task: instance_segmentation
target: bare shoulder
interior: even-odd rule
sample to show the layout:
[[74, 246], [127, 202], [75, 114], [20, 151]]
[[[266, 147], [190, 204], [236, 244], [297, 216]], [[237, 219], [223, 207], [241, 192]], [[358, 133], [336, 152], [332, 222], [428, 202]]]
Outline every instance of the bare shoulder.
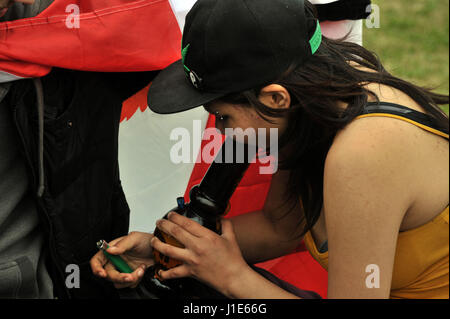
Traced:
[[[354, 229], [368, 229], [369, 224], [374, 233], [380, 234], [381, 229], [385, 232], [385, 238], [394, 239], [407, 212], [421, 192], [421, 186], [417, 181], [416, 171], [419, 164], [415, 159], [413, 143], [410, 138], [411, 134], [416, 134], [411, 124], [392, 119], [372, 117], [355, 120], [338, 133], [327, 155], [324, 170], [324, 209], [327, 233], [330, 242]], [[353, 237], [354, 241], [362, 241], [364, 234]], [[346, 220], [342, 224], [339, 220]]]
[[356, 162], [368, 162], [372, 165], [374, 161], [381, 165], [380, 160], [389, 160], [384, 162], [392, 164], [396, 162], [403, 162], [411, 157], [415, 153], [414, 145], [420, 144], [421, 134], [420, 129], [409, 123], [396, 119], [380, 117], [365, 118], [357, 119], [348, 124], [345, 128], [338, 132], [328, 153], [327, 161], [334, 160], [342, 160], [351, 163], [358, 159]]
[[[399, 90], [389, 86], [376, 83], [370, 83], [366, 85], [365, 84], [365, 88], [377, 95], [378, 99], [382, 102], [388, 102], [401, 105], [415, 110], [426, 114], [426, 110], [418, 104], [418, 103], [405, 93]], [[375, 99], [369, 96], [369, 101], [374, 101]]]
[[[340, 179], [350, 179], [356, 183], [358, 182], [357, 175], [361, 176], [361, 183], [367, 182], [374, 186], [377, 180], [380, 187], [392, 187], [392, 191], [404, 190], [402, 183], [413, 183], [415, 177], [413, 173], [417, 172], [421, 164], [419, 152], [423, 152], [424, 157], [426, 153], [427, 145], [434, 137], [423, 130], [407, 122], [398, 119], [383, 117], [358, 118], [348, 124], [345, 128], [338, 132], [328, 153], [325, 165], [325, 182], [338, 183]], [[377, 84], [369, 84], [369, 89], [373, 91], [382, 101], [399, 104], [419, 111], [423, 111], [415, 102], [403, 93], [389, 87], [384, 87]], [[419, 187], [415, 188], [413, 184], [408, 189], [408, 195], [411, 200], [419, 191]], [[386, 183], [387, 178], [390, 182]]]
[[[418, 127], [402, 120], [384, 117], [372, 117], [366, 118], [356, 119], [350, 123], [342, 130], [338, 133], [330, 150], [330, 154], [341, 153], [363, 152], [368, 154], [373, 152], [381, 156], [384, 152], [389, 152], [391, 160], [401, 160], [405, 156], [417, 155], [417, 146], [422, 146], [434, 139], [439, 141], [439, 138], [430, 134]], [[403, 92], [394, 88], [376, 83], [366, 84], [366, 88], [376, 94], [380, 101], [392, 103], [404, 106], [422, 113], [426, 113], [425, 109]], [[374, 98], [369, 98], [369, 101], [374, 101]]]
[[[369, 117], [356, 119], [350, 123], [337, 134], [327, 156], [325, 167], [325, 188], [331, 190], [344, 186], [341, 184], [350, 181], [354, 184], [354, 188], [362, 189], [367, 186], [371, 191], [380, 193], [380, 197], [388, 194], [396, 194], [392, 200], [398, 200], [399, 196], [403, 197], [403, 203], [415, 205], [410, 211], [412, 215], [422, 216], [424, 211], [429, 210], [433, 215], [434, 205], [438, 206], [449, 198], [442, 191], [448, 188], [448, 179], [443, 178], [442, 173], [448, 171], [448, 141], [403, 120], [386, 117]], [[370, 84], [369, 88], [378, 96], [381, 101], [399, 104], [424, 113], [423, 109], [414, 101], [404, 93], [394, 89], [376, 84]]]

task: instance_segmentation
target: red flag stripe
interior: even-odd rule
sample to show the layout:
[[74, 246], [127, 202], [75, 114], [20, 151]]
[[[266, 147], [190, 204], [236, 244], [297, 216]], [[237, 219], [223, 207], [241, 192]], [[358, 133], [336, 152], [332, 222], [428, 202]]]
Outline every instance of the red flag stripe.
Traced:
[[[37, 77], [47, 75], [52, 66], [77, 70], [111, 72], [160, 70], [181, 57], [181, 32], [169, 2], [165, 0], [143, 0], [131, 2], [124, 0], [92, 1], [82, 0], [75, 3], [80, 5], [79, 28], [70, 29], [66, 25], [66, 18], [71, 14], [65, 12], [67, 5], [73, 4], [74, 0], [59, 0], [36, 17], [0, 23], [0, 70], [21, 77]], [[143, 20], [135, 17], [149, 17]]]

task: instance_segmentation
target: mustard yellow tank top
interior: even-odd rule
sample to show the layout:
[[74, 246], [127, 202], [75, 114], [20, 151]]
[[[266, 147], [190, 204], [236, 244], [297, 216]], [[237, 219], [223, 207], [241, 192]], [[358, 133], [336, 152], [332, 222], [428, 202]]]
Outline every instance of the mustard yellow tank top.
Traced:
[[[429, 222], [415, 229], [399, 233], [393, 271], [390, 298], [398, 299], [449, 299], [449, 206], [442, 213]], [[378, 116], [396, 118], [410, 123], [439, 136], [449, 139], [448, 132], [435, 123], [434, 119], [427, 115], [396, 104], [381, 102], [381, 104], [375, 103], [369, 103], [363, 114], [357, 118], [371, 117]], [[319, 251], [310, 232], [305, 235], [304, 241], [306, 246], [313, 258], [319, 262], [322, 267], [328, 270], [328, 251], [324, 252]]]

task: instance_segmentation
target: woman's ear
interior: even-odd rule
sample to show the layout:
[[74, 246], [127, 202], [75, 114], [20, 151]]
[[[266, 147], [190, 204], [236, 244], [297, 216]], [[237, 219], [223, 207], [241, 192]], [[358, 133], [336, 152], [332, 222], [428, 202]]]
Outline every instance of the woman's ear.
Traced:
[[280, 85], [276, 84], [271, 84], [261, 89], [258, 99], [264, 104], [269, 107], [277, 109], [289, 108], [291, 103], [291, 98], [289, 93], [286, 88]]

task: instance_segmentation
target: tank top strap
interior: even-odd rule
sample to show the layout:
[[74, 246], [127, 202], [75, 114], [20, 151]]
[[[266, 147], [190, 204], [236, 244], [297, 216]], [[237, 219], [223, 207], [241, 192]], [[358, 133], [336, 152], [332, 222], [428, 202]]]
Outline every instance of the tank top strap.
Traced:
[[387, 117], [394, 118], [408, 122], [429, 132], [440, 136], [449, 140], [449, 133], [448, 129], [439, 124], [436, 119], [429, 115], [397, 104], [386, 102], [368, 102], [361, 115], [356, 118], [377, 117]]

